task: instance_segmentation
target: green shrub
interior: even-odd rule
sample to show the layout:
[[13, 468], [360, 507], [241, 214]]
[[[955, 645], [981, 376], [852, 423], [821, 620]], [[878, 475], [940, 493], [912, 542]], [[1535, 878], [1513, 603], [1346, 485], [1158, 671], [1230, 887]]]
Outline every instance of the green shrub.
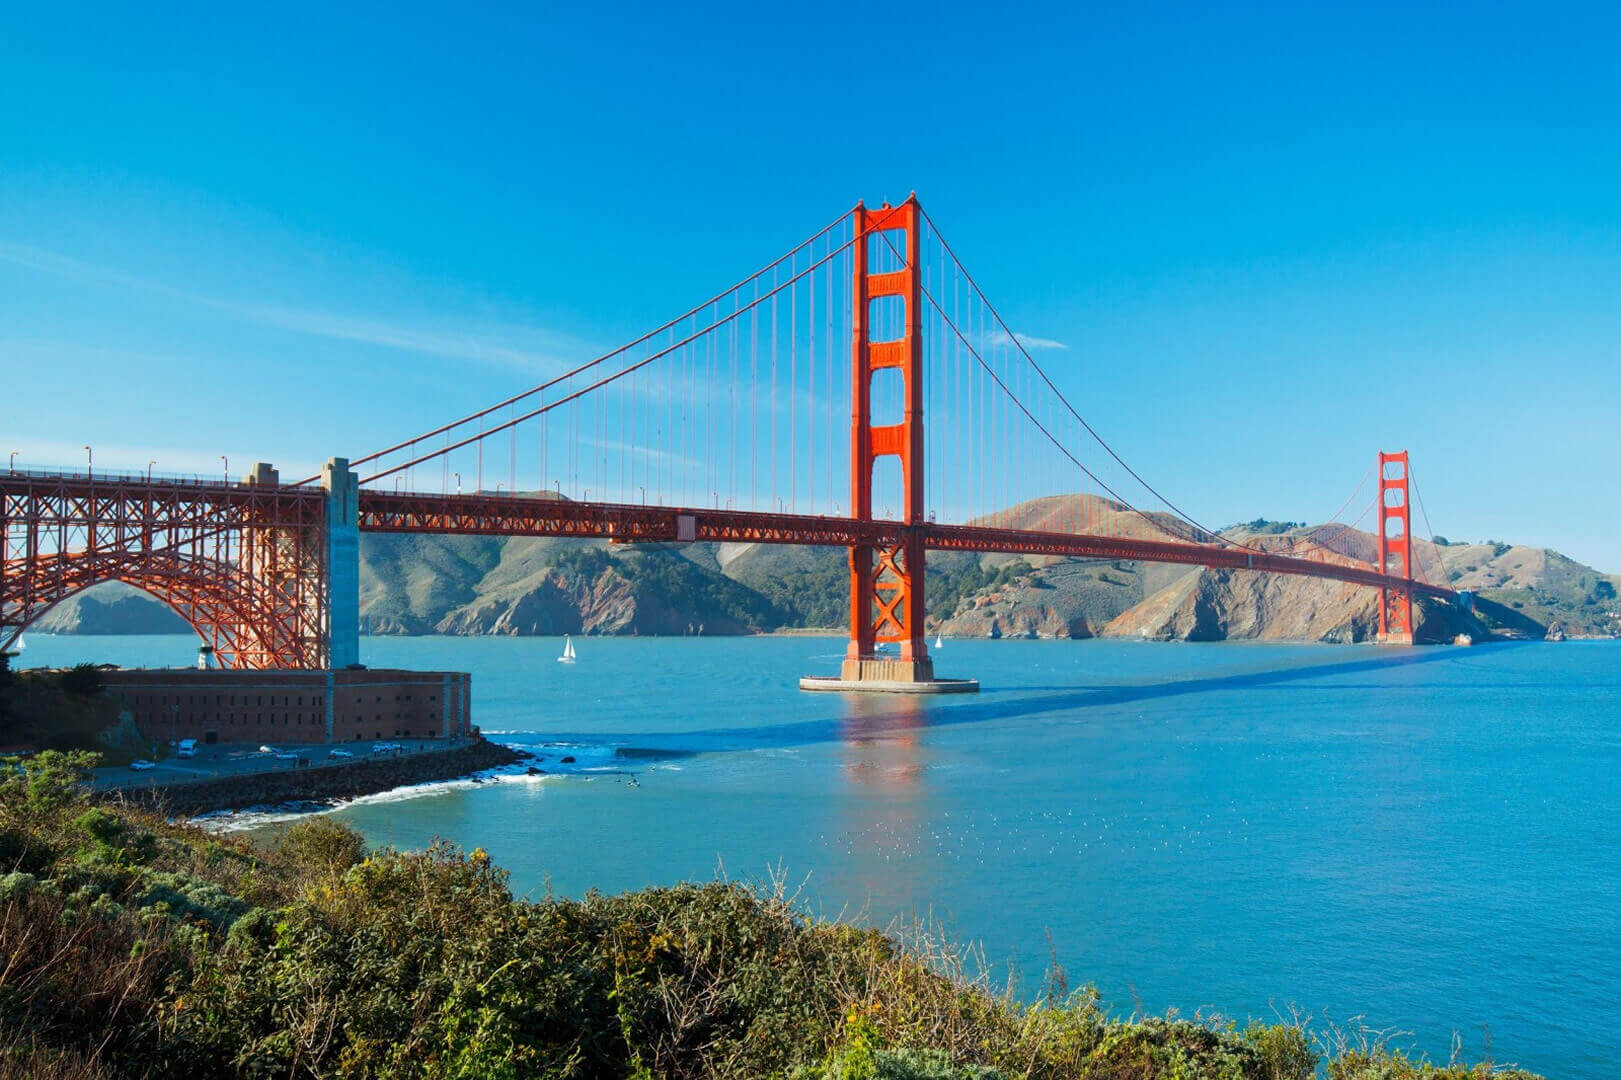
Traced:
[[[567, 1077], [792, 1078], [808, 1080], [1308, 1080], [1317, 1064], [1302, 1024], [1231, 1026], [1166, 1018], [1115, 1020], [1090, 989], [1066, 995], [1059, 980], [1046, 999], [1028, 1005], [990, 987], [960, 953], [937, 942], [810, 918], [780, 897], [733, 884], [686, 884], [619, 895], [520, 902], [486, 854], [441, 844], [416, 853], [365, 852], [358, 835], [323, 817], [299, 823], [269, 853], [152, 817], [84, 805], [56, 784], [76, 763], [58, 759], [6, 783], [7, 843], [32, 853], [30, 865], [0, 876], [0, 1080], [34, 1066], [44, 1075], [471, 1078]], [[1378, 1045], [1344, 1043], [1326, 1055], [1330, 1080], [1477, 1080], [1496, 1074], [1417, 1064]]]
[[85, 803], [87, 795], [81, 786], [99, 759], [98, 755], [89, 752], [48, 750], [25, 758], [9, 757], [0, 759], [0, 807], [13, 822], [36, 828], [53, 819], [62, 808]]
[[59, 684], [64, 692], [79, 697], [90, 697], [100, 693], [104, 688], [104, 680], [100, 669], [94, 663], [80, 663], [62, 672], [59, 677]]
[[0, 876], [0, 903], [19, 901], [31, 895], [39, 886], [39, 881], [34, 874], [14, 871]]
[[1263, 1076], [1268, 1080], [1310, 1080], [1315, 1076], [1319, 1060], [1318, 1055], [1312, 1050], [1310, 1040], [1302, 1023], [1284, 1023], [1269, 1025], [1253, 1021], [1245, 1030], [1244, 1037], [1257, 1052], [1263, 1065]]
[[960, 1066], [953, 1064], [948, 1055], [938, 1050], [914, 1050], [907, 1049], [894, 1052], [880, 1050], [876, 1056], [876, 1077], [880, 1080], [1003, 1080], [1004, 1074], [996, 1070], [980, 1066]]
[[136, 906], [154, 910], [172, 919], [184, 921], [203, 921], [224, 932], [251, 907], [247, 902], [226, 892], [217, 884], [174, 873], [158, 872], [144, 875], [145, 890], [136, 900]]
[[75, 819], [74, 826], [101, 843], [110, 844], [123, 832], [123, 822], [115, 815], [100, 807], [92, 807]]
[[1438, 1066], [1422, 1061], [1411, 1061], [1404, 1053], [1376, 1049], [1349, 1051], [1331, 1061], [1326, 1068], [1327, 1080], [1540, 1080], [1532, 1074], [1516, 1069], [1497, 1069], [1485, 1063], [1474, 1066]]
[[277, 851], [300, 875], [313, 879], [323, 879], [341, 875], [364, 858], [366, 847], [364, 839], [358, 832], [324, 815], [308, 818], [294, 823], [278, 838]]

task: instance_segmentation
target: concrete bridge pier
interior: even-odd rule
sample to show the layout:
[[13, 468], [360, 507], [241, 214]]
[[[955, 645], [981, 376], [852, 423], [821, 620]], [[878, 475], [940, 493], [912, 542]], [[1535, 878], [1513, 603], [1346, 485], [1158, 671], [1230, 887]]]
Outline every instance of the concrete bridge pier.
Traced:
[[325, 627], [329, 644], [329, 667], [338, 670], [359, 666], [359, 545], [358, 512], [359, 479], [346, 458], [332, 456], [322, 468], [322, 485], [327, 494], [325, 557], [328, 586]]

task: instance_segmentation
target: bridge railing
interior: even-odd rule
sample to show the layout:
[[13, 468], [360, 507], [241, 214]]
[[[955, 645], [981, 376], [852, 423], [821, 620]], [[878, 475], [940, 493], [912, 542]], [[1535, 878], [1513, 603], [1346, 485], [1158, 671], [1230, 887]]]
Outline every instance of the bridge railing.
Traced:
[[0, 477], [48, 480], [93, 480], [114, 483], [159, 482], [167, 484], [182, 484], [203, 487], [239, 487], [252, 486], [242, 479], [234, 479], [223, 474], [215, 475], [159, 471], [111, 469], [80, 470], [66, 467], [31, 464], [21, 464], [0, 469]]

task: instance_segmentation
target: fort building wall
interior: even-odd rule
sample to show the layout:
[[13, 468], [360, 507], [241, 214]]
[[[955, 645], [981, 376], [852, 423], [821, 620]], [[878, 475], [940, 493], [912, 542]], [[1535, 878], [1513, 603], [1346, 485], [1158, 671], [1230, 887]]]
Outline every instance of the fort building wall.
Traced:
[[271, 743], [275, 742], [340, 743], [401, 738], [453, 738], [471, 734], [471, 679], [468, 673], [388, 669], [274, 670], [119, 669], [103, 671], [104, 686], [122, 698], [143, 736], [158, 742], [192, 738], [207, 742]]

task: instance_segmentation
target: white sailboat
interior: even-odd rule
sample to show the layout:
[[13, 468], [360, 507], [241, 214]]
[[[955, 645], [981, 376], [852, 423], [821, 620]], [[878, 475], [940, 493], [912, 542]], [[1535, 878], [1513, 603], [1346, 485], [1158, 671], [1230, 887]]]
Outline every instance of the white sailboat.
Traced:
[[26, 643], [23, 635], [19, 634], [13, 646], [13, 651], [18, 654], [24, 652], [26, 648]]
[[933, 648], [937, 650], [943, 648], [943, 642], [941, 637], [938, 633], [934, 643]]
[[562, 654], [557, 658], [558, 662], [571, 664], [576, 662], [576, 655], [570, 636], [565, 635], [565, 646]]

